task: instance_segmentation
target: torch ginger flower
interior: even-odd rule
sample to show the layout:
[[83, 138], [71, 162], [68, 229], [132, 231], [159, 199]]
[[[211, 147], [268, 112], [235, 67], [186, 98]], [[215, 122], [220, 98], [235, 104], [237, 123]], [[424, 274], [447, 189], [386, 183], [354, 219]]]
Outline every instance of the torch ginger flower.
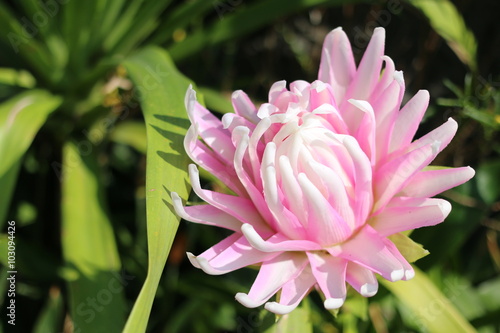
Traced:
[[[197, 167], [190, 164], [189, 173], [194, 192], [209, 204], [184, 207], [177, 193], [172, 193], [174, 207], [178, 215], [189, 221], [228, 229], [235, 232], [197, 257], [188, 252], [190, 263], [209, 274], [223, 274], [249, 265], [260, 264], [260, 270], [248, 294], [238, 293], [235, 298], [245, 306], [253, 308], [265, 303], [265, 308], [277, 314], [290, 313], [314, 286], [325, 295], [324, 306], [328, 309], [339, 308], [346, 299], [346, 282], [362, 295], [367, 297], [375, 295], [378, 289], [377, 274], [390, 281], [407, 280], [414, 276], [414, 270], [388, 236], [396, 233], [443, 222], [452, 207], [446, 200], [429, 197], [468, 181], [475, 173], [470, 167], [452, 168], [426, 168], [449, 143], [457, 130], [457, 123], [451, 118], [441, 126], [417, 140], [412, 141], [429, 101], [429, 93], [422, 89], [400, 110], [404, 89], [403, 74], [395, 70], [394, 62], [384, 54], [385, 31], [382, 27], [375, 30], [360, 64], [356, 67], [349, 42], [344, 32], [338, 27], [327, 35], [323, 48], [318, 78], [316, 82], [294, 81], [287, 90], [285, 81], [275, 82], [269, 93], [269, 101], [257, 108], [243, 91], [233, 92], [232, 100], [235, 113], [225, 114], [221, 121], [196, 101], [195, 93], [190, 87], [186, 96], [186, 107], [192, 124], [185, 138], [185, 149], [192, 160], [224, 182], [236, 195], [232, 195], [201, 189]], [[276, 302], [267, 302], [279, 290], [281, 294]]]

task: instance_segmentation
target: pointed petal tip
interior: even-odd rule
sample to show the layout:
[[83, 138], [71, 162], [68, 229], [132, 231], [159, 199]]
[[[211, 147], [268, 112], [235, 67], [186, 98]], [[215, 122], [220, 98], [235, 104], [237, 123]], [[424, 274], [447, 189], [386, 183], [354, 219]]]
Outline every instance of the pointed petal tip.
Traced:
[[186, 252], [188, 259], [192, 265], [196, 268], [201, 269], [200, 265], [199, 264], [195, 255], [190, 252]]
[[337, 309], [341, 307], [344, 303], [345, 299], [343, 298], [329, 298], [324, 301], [324, 307], [329, 310]]
[[252, 247], [260, 251], [265, 252], [272, 252], [272, 251], [268, 249], [265, 242], [262, 238], [256, 231], [253, 226], [247, 223], [243, 223], [241, 227], [241, 231]]
[[194, 258], [199, 265], [200, 266], [199, 268], [203, 270], [206, 273], [210, 275], [221, 275], [225, 273], [224, 271], [219, 271], [213, 268], [210, 264], [207, 259], [199, 256]]
[[171, 196], [173, 207], [176, 213], [176, 214], [182, 218], [186, 215], [185, 212], [182, 202], [182, 200], [179, 195], [175, 192], [171, 192]]
[[184, 101], [185, 103], [185, 108], [189, 111], [191, 110], [193, 106], [197, 99], [196, 98], [196, 91], [193, 89], [191, 84], [190, 83], [187, 89]]
[[362, 285], [360, 289], [360, 294], [365, 297], [371, 297], [375, 295], [378, 291], [378, 283], [366, 283]]
[[280, 315], [284, 315], [289, 313], [293, 311], [296, 307], [297, 306], [291, 305], [286, 305], [280, 304], [276, 302], [267, 302], [264, 307], [267, 310], [273, 313]]
[[261, 302], [257, 302], [251, 299], [246, 293], [240, 293], [242, 292], [235, 294], [235, 298], [239, 303], [248, 308], [255, 308], [261, 305], [262, 304]]

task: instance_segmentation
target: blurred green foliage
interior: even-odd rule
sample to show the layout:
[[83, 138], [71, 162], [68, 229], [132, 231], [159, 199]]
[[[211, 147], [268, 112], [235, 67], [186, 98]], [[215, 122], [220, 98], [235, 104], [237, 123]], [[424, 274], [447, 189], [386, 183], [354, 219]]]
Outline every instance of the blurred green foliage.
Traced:
[[[498, 236], [500, 229], [500, 69], [498, 65], [500, 33], [496, 28], [497, 1], [395, 0], [274, 0], [270, 1], [216, 0], [88, 0], [0, 1], [0, 263], [1, 332], [8, 332], [7, 315], [7, 221], [16, 221], [16, 325], [19, 332], [251, 332], [358, 332], [461, 331], [500, 332], [500, 250]], [[415, 263], [423, 270], [412, 283], [389, 284], [370, 300], [351, 292], [341, 311], [325, 311], [319, 295], [313, 292], [292, 314], [277, 318], [266, 311], [241, 307], [234, 299], [234, 293], [248, 290], [257, 272], [248, 268], [223, 276], [209, 276], [195, 269], [184, 259], [186, 250], [199, 253], [225, 236], [217, 229], [183, 223], [172, 213], [169, 194], [173, 189], [190, 202], [198, 199], [190, 196], [182, 140], [188, 124], [183, 102], [187, 85], [197, 83], [199, 99], [218, 114], [232, 111], [228, 96], [232, 90], [243, 89], [258, 101], [266, 99], [267, 89], [276, 80], [315, 79], [324, 34], [341, 24], [351, 38], [355, 55], [359, 58], [375, 25], [387, 29], [386, 52], [405, 73], [409, 95], [428, 87], [433, 99], [421, 130], [432, 129], [452, 115], [461, 125], [454, 141], [435, 161], [437, 165], [472, 165], [478, 173], [473, 181], [443, 194], [455, 207], [446, 222], [434, 228], [418, 230], [411, 237], [432, 253]], [[399, 235], [398, 244], [415, 260], [428, 252]], [[204, 187], [220, 188], [221, 184], [204, 172]]]

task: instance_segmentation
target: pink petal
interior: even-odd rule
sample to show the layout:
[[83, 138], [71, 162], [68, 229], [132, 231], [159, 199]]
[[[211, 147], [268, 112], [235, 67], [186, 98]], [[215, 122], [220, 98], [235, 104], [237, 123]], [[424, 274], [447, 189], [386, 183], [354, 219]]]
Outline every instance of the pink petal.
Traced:
[[404, 271], [404, 275], [402, 279], [402, 280], [406, 281], [411, 279], [415, 276], [415, 272], [413, 268], [403, 256], [395, 245], [388, 238], [384, 238], [383, 240], [386, 247], [396, 259], [400, 262], [403, 267]]
[[388, 153], [390, 137], [393, 130], [394, 124], [397, 117], [401, 101], [400, 97], [402, 97], [401, 91], [404, 91], [404, 86], [401, 86], [398, 81], [394, 80], [382, 93], [380, 97], [373, 102], [373, 107], [377, 126], [376, 129], [376, 137], [375, 141], [377, 154], [376, 153], [377, 159], [379, 159]]
[[197, 138], [198, 135], [195, 126], [191, 126], [188, 130], [185, 137], [184, 145], [187, 155], [197, 164], [215, 176], [233, 191], [241, 196], [246, 196], [246, 192], [240, 181], [239, 181], [233, 168], [226, 164], [223, 164], [216, 155], [201, 142]]
[[348, 225], [338, 213], [332, 208], [330, 204], [321, 193], [307, 177], [303, 172], [298, 175], [298, 180], [304, 195], [304, 198], [308, 208], [308, 220], [307, 231], [309, 238], [323, 245], [335, 244], [343, 241], [349, 237], [352, 231]]
[[[191, 261], [196, 261], [199, 267], [208, 274], [213, 275], [220, 275], [251, 265], [268, 260], [277, 256], [280, 252], [270, 253], [263, 252], [253, 249], [242, 234], [235, 234], [241, 236], [235, 241], [232, 237], [233, 242], [228, 247], [224, 249], [221, 247], [202, 254], [196, 257], [190, 258]], [[210, 258], [215, 252], [216, 254], [214, 257]]]
[[270, 104], [275, 104], [276, 101], [282, 93], [287, 92], [286, 85], [286, 81], [284, 80], [283, 80], [275, 82], [270, 89], [268, 98]]
[[311, 110], [317, 109], [319, 107], [326, 104], [331, 106], [336, 107], [336, 104], [331, 87], [331, 86], [326, 84], [321, 81], [314, 81], [310, 87], [310, 93], [309, 106]]
[[450, 117], [447, 122], [410, 144], [407, 151], [413, 150], [435, 142], [439, 142], [440, 144], [438, 149], [435, 153], [435, 157], [440, 152], [447, 146], [454, 136], [458, 128], [457, 122]]
[[346, 274], [347, 260], [335, 257], [328, 254], [322, 254], [321, 252], [315, 253], [307, 252], [312, 272], [321, 290], [326, 298], [324, 304], [326, 309], [336, 309], [342, 306], [345, 300], [346, 292], [345, 278]]
[[376, 123], [375, 118], [374, 111], [372, 107], [368, 102], [354, 99], [350, 99], [349, 102], [360, 110], [364, 113], [357, 131], [354, 136], [357, 140], [361, 148], [372, 163], [373, 166], [376, 159], [376, 150], [375, 148], [376, 140], [375, 136], [376, 132]]
[[427, 170], [417, 173], [406, 186], [402, 189], [398, 195], [413, 197], [430, 197], [464, 183], [473, 177], [475, 173], [474, 169], [467, 167], [461, 167], [459, 168], [451, 168], [432, 170]]
[[404, 277], [405, 271], [403, 265], [391, 252], [385, 243], [385, 238], [383, 238], [370, 226], [366, 225], [352, 238], [348, 241], [326, 250], [334, 256], [337, 256], [361, 265], [381, 275], [386, 279], [393, 282], [400, 280]]
[[276, 148], [275, 143], [271, 142], [267, 144], [263, 159], [261, 172], [262, 176], [266, 205], [270, 211], [274, 219], [267, 221], [283, 234], [291, 239], [303, 239], [305, 236], [305, 231], [302, 223], [298, 219], [298, 217], [291, 213], [283, 204], [283, 195], [280, 188], [278, 186], [277, 175], [274, 162], [276, 154]]
[[429, 93], [425, 90], [420, 90], [399, 112], [394, 127], [390, 142], [389, 152], [397, 151], [397, 150], [410, 144], [413, 139], [424, 114], [428, 106], [429, 100]]
[[272, 216], [267, 206], [260, 189], [256, 187], [255, 183], [248, 174], [248, 164], [245, 164], [246, 159], [245, 159], [250, 140], [248, 128], [243, 127], [239, 127], [234, 130], [232, 139], [237, 145], [237, 146], [234, 158], [234, 168], [240, 181], [245, 188], [256, 208], [263, 218], [270, 223], [273, 221]]
[[372, 271], [362, 266], [350, 261], [347, 266], [346, 275], [346, 281], [359, 293], [363, 296], [368, 297], [374, 296], [378, 290], [378, 282], [375, 276]]
[[439, 148], [440, 142], [434, 142], [405, 154], [381, 167], [374, 181], [376, 198], [374, 212], [377, 212], [382, 207], [406, 185], [414, 174], [415, 174], [430, 163], [434, 158]]
[[256, 227], [258, 231], [265, 230], [269, 230], [269, 229], [254, 205], [249, 199], [225, 194], [202, 189], [200, 184], [198, 171], [195, 165], [191, 164], [189, 168], [190, 181], [194, 192], [202, 199], [211, 205], [233, 216], [243, 223], [249, 223]]
[[[385, 68], [383, 70], [381, 77], [372, 94], [370, 100], [374, 100], [378, 99], [381, 94], [394, 82], [395, 78], [395, 67], [394, 63], [390, 57], [384, 55], [382, 58], [385, 64]], [[404, 90], [404, 83], [403, 88]]]
[[[351, 230], [355, 230], [356, 226], [354, 214], [352, 208], [352, 203], [345, 187], [339, 176], [331, 169], [320, 163], [310, 160], [308, 160], [307, 165], [311, 171], [307, 174], [312, 174], [321, 175], [320, 179], [324, 184], [328, 197], [326, 197], [328, 202], [347, 224]], [[302, 190], [300, 188], [294, 191], [296, 191], [302, 194]], [[303, 207], [301, 204], [302, 213], [304, 213]]]
[[300, 275], [307, 263], [306, 256], [299, 253], [286, 252], [264, 262], [263, 262], [256, 279], [248, 294], [242, 293], [237, 293], [236, 298], [240, 303], [249, 308], [255, 308], [265, 303], [270, 298], [289, 281]]
[[446, 200], [440, 199], [416, 198], [403, 198], [399, 197], [391, 200], [388, 206], [382, 212], [371, 219], [370, 224], [381, 236], [387, 236], [399, 232], [437, 224], [441, 222], [447, 217], [451, 210], [451, 205]]
[[385, 30], [382, 28], [376, 28], [373, 33], [368, 46], [365, 52], [355, 75], [346, 93], [343, 103], [338, 102], [345, 120], [352, 133], [356, 133], [358, 127], [362, 117], [363, 113], [358, 110], [347, 102], [348, 99], [369, 100], [371, 95], [375, 88], [379, 80], [381, 71], [384, 52], [385, 36]]
[[216, 155], [226, 162], [231, 162], [233, 158], [235, 149], [230, 140], [229, 132], [223, 129], [221, 121], [196, 101], [196, 92], [189, 86], [185, 99], [186, 109], [191, 122], [196, 127], [196, 133], [200, 135], [207, 145], [213, 149], [215, 155]]
[[200, 205], [185, 207], [183, 206], [181, 198], [174, 192], [171, 193], [173, 206], [177, 214], [178, 215], [185, 220], [192, 222], [220, 227], [239, 232], [241, 228], [242, 222], [234, 217], [219, 209], [211, 205]]
[[257, 124], [260, 120], [257, 116], [257, 109], [251, 101], [247, 95], [247, 94], [240, 90], [238, 90], [232, 93], [232, 104], [236, 114], [243, 117], [252, 123]]
[[281, 178], [281, 189], [283, 193], [283, 197], [286, 198], [286, 203], [283, 203], [290, 211], [300, 221], [307, 221], [302, 190], [294, 173], [289, 159], [287, 155], [281, 155], [279, 158], [279, 171]]
[[306, 266], [299, 276], [286, 282], [282, 287], [279, 302], [269, 302], [265, 304], [265, 309], [279, 315], [283, 315], [289, 313], [297, 307], [301, 300], [305, 297], [316, 281], [309, 266]]
[[367, 100], [373, 91], [380, 78], [380, 75], [384, 53], [385, 37], [385, 30], [379, 27], [375, 29], [352, 82], [347, 93], [347, 98], [350, 98], [362, 100]]
[[233, 234], [227, 237], [213, 246], [208, 249], [198, 256], [198, 257], [189, 252], [187, 252], [188, 259], [190, 260], [191, 264], [197, 268], [202, 269], [198, 262], [197, 258], [202, 257], [206, 260], [210, 260], [212, 259], [232, 245], [236, 241], [241, 238], [241, 234], [237, 233], [233, 233]]
[[308, 251], [321, 250], [322, 248], [320, 245], [314, 242], [306, 240], [291, 240], [287, 237], [283, 235], [278, 233], [265, 240], [260, 236], [250, 224], [243, 224], [241, 227], [241, 231], [246, 238], [253, 247], [258, 250], [264, 252], [273, 252], [296, 251]]
[[367, 156], [362, 151], [354, 138], [346, 136], [343, 141], [344, 145], [353, 159], [356, 183], [355, 188], [355, 198], [356, 202], [353, 208], [357, 227], [363, 224], [372, 208], [373, 201], [372, 188], [372, 169]]
[[340, 27], [332, 31], [326, 36], [323, 47], [322, 52], [318, 78], [321, 81], [328, 83], [332, 86], [336, 103], [340, 104], [343, 99], [350, 84], [356, 72], [356, 68], [352, 52], [350, 43], [346, 35]]

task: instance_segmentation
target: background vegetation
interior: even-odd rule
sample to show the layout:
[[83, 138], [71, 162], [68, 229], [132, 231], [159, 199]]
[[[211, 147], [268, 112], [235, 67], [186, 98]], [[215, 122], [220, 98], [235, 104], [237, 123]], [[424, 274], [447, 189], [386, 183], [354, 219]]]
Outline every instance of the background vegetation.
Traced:
[[[86, 0], [1, 0], [0, 5], [0, 252], [1, 333], [13, 329], [7, 322], [8, 232], [7, 221], [16, 221], [16, 331], [21, 332], [273, 332], [500, 332], [500, 252], [498, 236], [500, 229], [500, 35], [497, 18], [500, 6], [496, 0], [382, 0], [378, 1], [318, 0], [188, 0]], [[434, 164], [454, 166], [471, 165], [477, 172], [475, 179], [442, 195], [453, 203], [453, 211], [444, 224], [414, 232], [412, 237], [432, 253], [414, 264], [422, 270], [412, 282], [384, 284], [378, 294], [369, 300], [352, 294], [338, 314], [325, 311], [318, 294], [312, 293], [301, 307], [275, 324], [275, 317], [258, 309], [246, 309], [234, 300], [234, 293], [248, 290], [257, 272], [247, 268], [224, 276], [209, 276], [189, 265], [184, 252], [200, 253], [224, 236], [220, 230], [181, 222], [171, 213], [168, 192], [174, 189], [187, 199], [190, 192], [185, 173], [188, 161], [182, 151], [182, 137], [188, 125], [182, 99], [189, 83], [195, 83], [201, 100], [215, 113], [230, 111], [229, 95], [235, 89], [243, 89], [257, 102], [266, 101], [268, 88], [277, 80], [315, 80], [324, 35], [341, 25], [350, 38], [356, 58], [361, 58], [374, 26], [386, 27], [386, 52], [404, 72], [407, 89], [406, 100], [421, 88], [430, 90], [432, 101], [420, 130], [425, 133], [452, 117], [459, 122], [459, 133]], [[203, 186], [217, 188], [221, 185], [207, 175]]]

